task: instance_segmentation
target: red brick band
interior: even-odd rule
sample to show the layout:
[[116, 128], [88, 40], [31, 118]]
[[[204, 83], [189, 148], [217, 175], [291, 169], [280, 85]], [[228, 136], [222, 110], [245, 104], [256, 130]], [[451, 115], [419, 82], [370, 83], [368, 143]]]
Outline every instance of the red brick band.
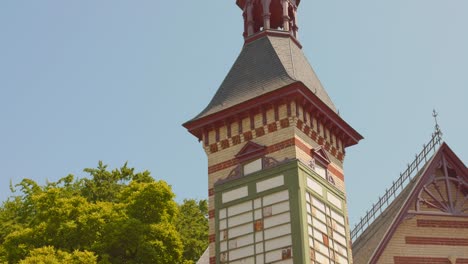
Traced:
[[[450, 260], [447, 258], [424, 257], [413, 257], [399, 256], [395, 256], [394, 259], [394, 264], [452, 264]], [[457, 259], [455, 264], [466, 264], [468, 263], [468, 259]]]
[[211, 264], [216, 264], [216, 257], [210, 257], [209, 262]]
[[468, 239], [462, 238], [453, 238], [431, 237], [418, 237], [409, 236], [405, 237], [406, 244], [425, 245], [434, 245], [453, 246], [468, 246]]
[[215, 216], [215, 210], [210, 210], [209, 213], [209, 219], [213, 219]]
[[211, 234], [210, 236], [209, 234], [209, 242], [211, 243], [215, 242], [216, 239], [214, 238], [216, 237], [215, 234]]
[[342, 172], [338, 170], [334, 167], [330, 165], [329, 164], [328, 169], [330, 172], [341, 180], [344, 181], [344, 176]]
[[468, 221], [458, 221], [438, 220], [432, 220], [418, 219], [417, 222], [417, 226], [419, 227], [423, 227], [442, 228], [468, 228]]

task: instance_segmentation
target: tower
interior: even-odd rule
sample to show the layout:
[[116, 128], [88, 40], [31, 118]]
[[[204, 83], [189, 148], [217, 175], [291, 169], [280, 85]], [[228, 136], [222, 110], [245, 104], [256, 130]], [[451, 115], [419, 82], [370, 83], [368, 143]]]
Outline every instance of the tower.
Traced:
[[343, 163], [346, 148], [358, 143], [363, 137], [343, 120], [305, 57], [298, 39], [298, 29], [296, 15], [300, 0], [236, 0], [243, 13], [244, 21], [244, 45], [239, 56], [209, 104], [200, 114], [183, 125], [201, 141], [208, 158], [209, 226], [209, 263], [352, 263], [344, 184]]

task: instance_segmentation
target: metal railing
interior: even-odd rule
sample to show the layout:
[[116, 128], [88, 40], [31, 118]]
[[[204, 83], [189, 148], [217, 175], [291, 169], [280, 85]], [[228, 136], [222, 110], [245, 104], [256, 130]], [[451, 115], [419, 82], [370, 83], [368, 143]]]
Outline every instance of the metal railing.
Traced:
[[365, 216], [361, 218], [351, 231], [351, 238], [354, 242], [364, 231], [388, 206], [411, 180], [412, 172], [419, 171], [419, 167], [423, 162], [425, 163], [431, 151], [436, 151], [436, 147], [442, 143], [442, 133], [437, 125], [435, 130], [430, 141], [427, 145], [423, 145], [423, 149], [420, 153], [416, 155], [412, 163], [408, 164], [407, 169], [402, 173], [400, 173], [400, 177], [394, 182], [390, 188], [386, 190], [383, 196], [379, 197], [378, 202], [373, 204], [370, 210], [367, 211]]

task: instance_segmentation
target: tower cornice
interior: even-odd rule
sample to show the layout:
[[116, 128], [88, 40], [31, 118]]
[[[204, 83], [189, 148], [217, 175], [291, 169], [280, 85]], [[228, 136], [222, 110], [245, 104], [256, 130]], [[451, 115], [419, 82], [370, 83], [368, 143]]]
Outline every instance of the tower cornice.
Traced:
[[190, 133], [197, 137], [201, 141], [203, 137], [203, 131], [214, 129], [218, 126], [220, 127], [230, 120], [235, 119], [240, 116], [247, 116], [256, 109], [271, 105], [273, 103], [281, 101], [296, 101], [300, 104], [309, 106], [316, 112], [316, 116], [328, 126], [333, 126], [336, 132], [343, 137], [344, 146], [347, 147], [357, 144], [363, 137], [347, 123], [336, 113], [331, 109], [301, 82], [296, 82], [282, 88], [260, 96], [207, 116], [184, 123], [183, 126], [188, 129]]

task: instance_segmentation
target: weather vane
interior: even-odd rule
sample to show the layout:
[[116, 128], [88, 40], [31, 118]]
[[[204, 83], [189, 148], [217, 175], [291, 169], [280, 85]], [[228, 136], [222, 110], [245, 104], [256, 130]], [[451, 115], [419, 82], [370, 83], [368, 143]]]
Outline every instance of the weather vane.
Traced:
[[439, 127], [437, 116], [438, 118], [438, 111], [437, 113], [435, 109], [433, 109], [433, 112], [432, 116], [434, 117], [435, 123], [435, 134], [439, 134], [437, 135], [442, 136], [442, 131], [440, 129], [440, 125]]

